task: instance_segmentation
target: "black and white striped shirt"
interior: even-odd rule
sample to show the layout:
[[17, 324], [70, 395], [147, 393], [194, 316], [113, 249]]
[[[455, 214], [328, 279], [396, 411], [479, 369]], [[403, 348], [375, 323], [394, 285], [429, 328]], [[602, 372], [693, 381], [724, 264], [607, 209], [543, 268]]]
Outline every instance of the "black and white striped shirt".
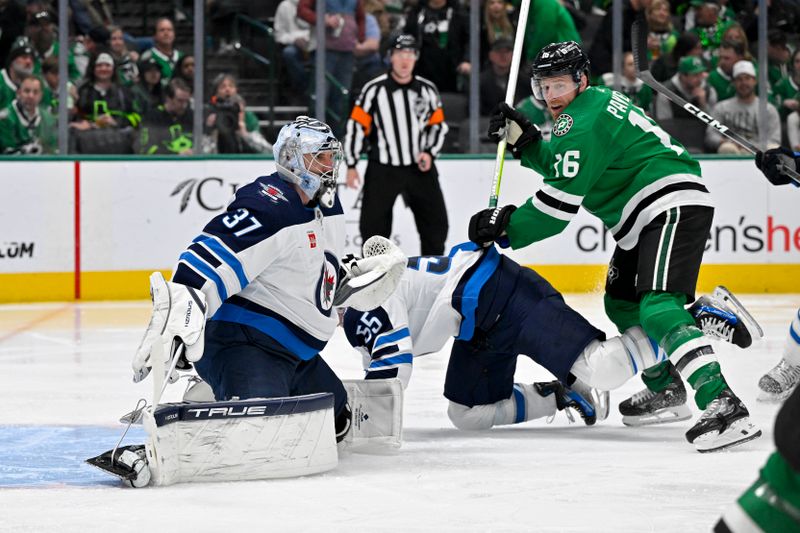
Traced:
[[408, 166], [416, 164], [420, 153], [427, 152], [435, 157], [441, 149], [448, 128], [445, 122], [439, 94], [435, 85], [426, 79], [415, 75], [408, 84], [400, 85], [387, 73], [375, 78], [366, 84], [356, 102], [347, 123], [344, 148], [347, 167], [354, 167], [363, 148], [365, 138], [369, 139], [369, 160], [392, 166]]

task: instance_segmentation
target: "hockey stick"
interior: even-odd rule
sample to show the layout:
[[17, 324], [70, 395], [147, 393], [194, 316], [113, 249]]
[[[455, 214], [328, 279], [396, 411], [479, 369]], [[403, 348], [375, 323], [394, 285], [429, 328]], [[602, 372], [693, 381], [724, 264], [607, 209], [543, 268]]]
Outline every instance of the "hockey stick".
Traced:
[[[632, 51], [638, 78], [655, 91], [663, 95], [676, 104], [680, 106], [694, 117], [716, 130], [721, 134], [753, 154], [760, 151], [755, 145], [708, 114], [671, 91], [656, 80], [651, 73], [647, 57], [647, 42], [648, 28], [645, 16], [641, 13], [633, 23], [631, 33]], [[792, 169], [788, 168], [785, 164], [781, 164], [780, 171], [790, 177], [796, 184], [800, 185], [800, 175]]]
[[[518, 77], [524, 38], [530, 4], [530, 0], [522, 0], [515, 38], [513, 53], [505, 99], [506, 104], [513, 107], [516, 86]], [[489, 201], [489, 207], [493, 208], [497, 206], [504, 164], [504, 159], [507, 143], [504, 138], [498, 143], [495, 167]]]

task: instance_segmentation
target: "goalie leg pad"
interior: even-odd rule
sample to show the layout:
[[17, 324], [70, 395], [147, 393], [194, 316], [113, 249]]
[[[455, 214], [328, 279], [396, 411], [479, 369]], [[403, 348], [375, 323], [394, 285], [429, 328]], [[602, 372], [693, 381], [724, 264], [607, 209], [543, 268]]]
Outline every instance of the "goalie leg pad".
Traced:
[[342, 382], [347, 392], [352, 414], [352, 422], [350, 430], [344, 437], [345, 446], [348, 450], [366, 453], [385, 453], [397, 450], [402, 445], [402, 419], [403, 391], [401, 381], [395, 377], [390, 379], [358, 380], [343, 380]]
[[333, 395], [328, 392], [303, 396], [236, 401], [163, 404], [154, 411], [149, 407], [143, 414], [143, 424], [149, 436], [146, 446], [147, 458], [153, 485], [169, 485], [181, 482], [234, 481], [302, 476], [332, 470], [338, 462], [334, 428]]

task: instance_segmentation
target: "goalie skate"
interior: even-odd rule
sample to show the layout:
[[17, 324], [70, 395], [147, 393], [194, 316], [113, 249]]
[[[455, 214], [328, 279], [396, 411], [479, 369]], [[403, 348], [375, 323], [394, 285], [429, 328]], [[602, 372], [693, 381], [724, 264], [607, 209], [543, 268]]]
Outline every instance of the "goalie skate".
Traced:
[[701, 296], [689, 309], [699, 328], [707, 335], [736, 345], [742, 348], [748, 348], [754, 340], [760, 340], [763, 336], [763, 330], [757, 322], [729, 290], [722, 286], [717, 286], [710, 296]]
[[619, 410], [622, 415], [622, 423], [629, 426], [640, 426], [676, 422], [690, 419], [692, 415], [691, 411], [686, 403], [687, 397], [684, 384], [674, 368], [670, 368], [670, 372], [673, 376], [673, 381], [662, 391], [654, 392], [646, 388], [619, 404]]
[[687, 431], [686, 436], [687, 440], [694, 445], [699, 452], [703, 453], [719, 451], [751, 441], [761, 436], [762, 432], [749, 419], [749, 412], [742, 402], [730, 389], [726, 388], [710, 403], [695, 425]]
[[764, 402], [783, 402], [794, 390], [800, 381], [800, 365], [790, 365], [783, 357], [779, 363], [760, 378], [758, 385], [760, 392], [757, 400]]
[[98, 456], [86, 460], [85, 462], [119, 478], [128, 486], [140, 488], [149, 484], [151, 477], [151, 473], [147, 463], [145, 445], [131, 445], [107, 451]]

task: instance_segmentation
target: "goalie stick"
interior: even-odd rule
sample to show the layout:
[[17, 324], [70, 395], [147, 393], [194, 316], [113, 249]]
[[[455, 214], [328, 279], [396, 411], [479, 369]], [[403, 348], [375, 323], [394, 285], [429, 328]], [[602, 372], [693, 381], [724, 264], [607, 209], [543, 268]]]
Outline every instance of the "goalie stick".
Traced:
[[[640, 14], [632, 24], [631, 35], [631, 46], [638, 78], [655, 91], [662, 94], [670, 100], [681, 107], [693, 116], [713, 128], [732, 141], [754, 154], [760, 151], [755, 145], [710, 115], [679, 96], [657, 81], [650, 72], [647, 56], [647, 37], [649, 29], [644, 15]], [[785, 164], [781, 164], [781, 172], [789, 176], [796, 184], [800, 185], [800, 175], [792, 169], [788, 168]]]

